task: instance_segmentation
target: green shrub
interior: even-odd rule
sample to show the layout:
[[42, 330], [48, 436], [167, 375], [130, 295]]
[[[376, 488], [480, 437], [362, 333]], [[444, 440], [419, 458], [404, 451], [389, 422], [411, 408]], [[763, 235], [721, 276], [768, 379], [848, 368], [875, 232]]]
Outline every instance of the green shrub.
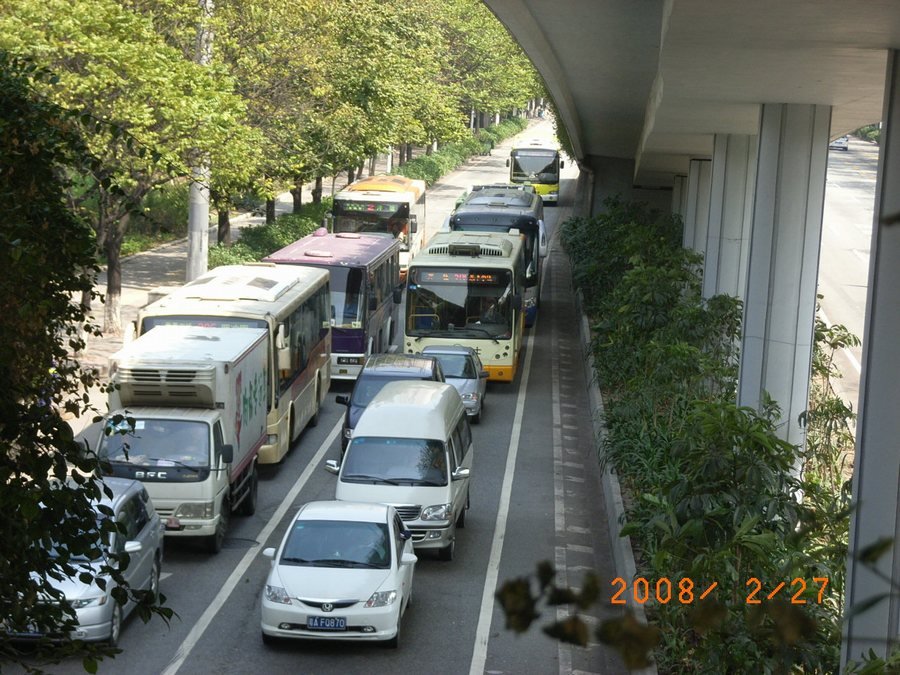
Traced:
[[177, 237], [187, 236], [188, 220], [189, 183], [181, 181], [167, 183], [153, 190], [143, 200], [139, 213], [132, 218], [129, 224], [130, 233], [147, 235], [153, 237], [163, 233]]

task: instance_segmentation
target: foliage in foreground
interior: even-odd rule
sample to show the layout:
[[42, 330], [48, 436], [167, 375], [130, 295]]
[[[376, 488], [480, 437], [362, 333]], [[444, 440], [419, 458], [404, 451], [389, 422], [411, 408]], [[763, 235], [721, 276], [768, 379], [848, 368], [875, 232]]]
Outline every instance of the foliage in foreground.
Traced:
[[[642, 626], [630, 615], [601, 623], [594, 637], [617, 647], [630, 667], [641, 667], [653, 657], [662, 673], [744, 673], [749, 663], [760, 672], [830, 673], [838, 670], [848, 511], [847, 485], [835, 470], [830, 431], [847, 422], [847, 412], [824, 398], [810, 407], [810, 442], [804, 455], [777, 436], [778, 405], [769, 400], [761, 411], [735, 406], [735, 395], [741, 307], [737, 299], [721, 296], [703, 300], [700, 293], [700, 257], [681, 248], [681, 222], [635, 204], [609, 200], [604, 215], [566, 222], [562, 234], [592, 327], [594, 358], [604, 393], [607, 435], [601, 448], [602, 461], [612, 463], [626, 495], [627, 522], [620, 534], [632, 536], [641, 581], [628, 579], [623, 594], [644, 600], [650, 625]], [[536, 581], [517, 579], [497, 593], [509, 615], [530, 617], [511, 626], [530, 624], [538, 604], [567, 604], [585, 610], [584, 590], [601, 582], [589, 576], [579, 592], [553, 587], [550, 572], [538, 569]], [[549, 634], [577, 644], [586, 644], [588, 631], [583, 623], [571, 617], [548, 628]], [[843, 337], [833, 335], [817, 349], [835, 348]], [[603, 589], [604, 603], [618, 587]]]
[[[0, 533], [0, 617], [7, 630], [65, 633], [74, 626], [74, 610], [48, 580], [79, 575], [87, 582], [93, 575], [74, 559], [81, 553], [95, 560], [98, 556], [94, 504], [106, 491], [100, 483], [84, 479], [76, 470], [68, 480], [69, 464], [88, 475], [97, 467], [83, 454], [62, 414], [87, 415], [90, 403], [77, 394], [97, 382], [98, 373], [84, 370], [68, 354], [84, 347], [82, 334], [97, 335], [97, 327], [87, 322], [80, 305], [71, 301], [74, 294], [92, 293], [96, 272], [92, 229], [67, 209], [65, 175], [95, 169], [94, 160], [72, 131], [76, 120], [38, 95], [30, 83], [48, 74], [9, 59], [0, 51], [0, 195], [5, 208], [0, 235], [0, 317], [0, 387], [5, 394], [0, 400]], [[29, 660], [55, 660], [81, 653], [87, 670], [95, 670], [97, 659], [117, 652], [106, 646], [66, 642], [54, 648], [45, 639], [29, 652]], [[146, 621], [154, 612], [167, 619], [173, 614], [147, 592], [128, 591], [117, 567], [127, 565], [124, 555], [111, 554], [104, 570], [123, 586], [113, 593], [113, 601], [124, 602], [129, 593], [139, 601], [138, 614]], [[0, 631], [0, 660], [21, 663], [23, 655], [5, 630]], [[98, 525], [105, 541], [117, 527], [108, 518]], [[58, 551], [56, 558], [48, 554], [52, 547]]]

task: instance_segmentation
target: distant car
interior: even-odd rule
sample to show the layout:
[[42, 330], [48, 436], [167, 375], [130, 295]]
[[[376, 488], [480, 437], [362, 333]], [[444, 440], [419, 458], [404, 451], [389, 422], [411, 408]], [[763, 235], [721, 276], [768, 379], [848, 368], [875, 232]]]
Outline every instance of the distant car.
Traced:
[[467, 413], [473, 423], [479, 423], [484, 407], [488, 374], [484, 368], [476, 351], [471, 347], [455, 345], [449, 346], [432, 345], [424, 348], [421, 354], [436, 357], [440, 362], [446, 383], [453, 385], [460, 394]]
[[265, 548], [263, 554], [272, 560], [261, 601], [261, 630], [263, 643], [270, 644], [281, 638], [339, 640], [380, 641], [393, 648], [399, 646], [401, 619], [411, 600], [415, 562], [411, 535], [394, 508], [387, 504], [319, 501], [307, 503], [298, 511], [278, 548]]
[[372, 355], [368, 357], [356, 381], [351, 395], [336, 395], [336, 402], [347, 406], [342, 432], [342, 456], [352, 436], [353, 430], [364, 409], [387, 382], [402, 380], [425, 380], [445, 382], [440, 363], [435, 357], [418, 354], [391, 353]]
[[848, 151], [849, 147], [849, 136], [845, 135], [835, 139], [831, 141], [829, 145], [829, 149], [835, 150]]
[[[122, 575], [133, 590], [148, 590], [156, 595], [159, 591], [160, 572], [163, 554], [164, 526], [155, 510], [148, 494], [141, 481], [106, 476], [103, 481], [112, 491], [113, 499], [104, 499], [99, 503], [112, 509], [118, 523], [124, 524], [126, 532], [124, 536], [112, 535], [111, 548], [118, 553], [129, 553], [130, 561]], [[108, 548], [99, 559], [90, 562], [86, 556], [70, 558], [72, 565], [77, 568], [87, 568], [100, 579], [100, 583], [86, 584], [78, 578], [79, 571], [71, 578], [60, 580], [47, 577], [52, 586], [62, 592], [77, 614], [78, 627], [69, 635], [74, 639], [99, 642], [104, 641], [113, 646], [118, 645], [123, 621], [137, 604], [131, 599], [123, 606], [116, 602], [111, 593], [115, 585], [110, 578], [100, 573], [100, 569], [107, 561]], [[17, 635], [13, 637], [41, 637], [36, 635]], [[106, 517], [97, 510], [97, 519]], [[59, 551], [55, 548], [50, 554], [58, 555]]]

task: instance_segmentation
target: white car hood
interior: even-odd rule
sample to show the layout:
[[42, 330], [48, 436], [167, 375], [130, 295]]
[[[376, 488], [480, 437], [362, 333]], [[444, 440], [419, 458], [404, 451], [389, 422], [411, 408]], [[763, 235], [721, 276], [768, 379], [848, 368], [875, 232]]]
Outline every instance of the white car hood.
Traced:
[[[78, 576], [81, 572], [90, 571], [96, 576], [99, 565], [88, 565], [89, 569], [85, 569], [81, 564], [75, 563], [71, 563], [76, 571], [74, 576], [63, 580], [58, 580], [48, 576], [47, 581], [52, 587], [64, 593], [67, 600], [72, 600], [91, 597], [99, 597], [104, 595], [105, 591], [101, 590], [96, 584], [85, 584], [78, 579]], [[107, 588], [111, 586], [111, 581], [107, 580]]]
[[392, 588], [380, 588], [391, 576], [391, 569], [363, 569], [277, 565], [270, 575], [270, 585], [284, 587], [290, 597], [318, 601], [353, 600], [366, 601], [377, 590], [397, 590]]

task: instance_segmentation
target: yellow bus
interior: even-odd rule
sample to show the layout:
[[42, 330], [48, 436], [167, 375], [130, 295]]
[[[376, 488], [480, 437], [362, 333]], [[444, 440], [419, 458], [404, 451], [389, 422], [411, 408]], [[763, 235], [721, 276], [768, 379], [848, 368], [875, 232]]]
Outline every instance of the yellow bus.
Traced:
[[491, 380], [509, 382], [515, 378], [523, 338], [525, 315], [523, 297], [527, 284], [524, 236], [514, 229], [508, 233], [460, 231], [435, 234], [425, 249], [412, 260], [409, 268], [403, 342], [403, 350], [408, 353], [420, 352], [428, 345], [460, 345], [472, 347], [476, 350]]
[[396, 175], [377, 175], [356, 181], [334, 196], [332, 213], [326, 219], [326, 227], [335, 233], [349, 232], [391, 234], [401, 242], [400, 261], [401, 278], [405, 278], [410, 259], [419, 252], [424, 243], [426, 185], [424, 181]]
[[267, 332], [267, 438], [258, 455], [260, 464], [280, 463], [303, 428], [317, 424], [320, 407], [330, 387], [331, 339], [329, 272], [323, 269], [294, 266], [277, 266], [268, 262], [217, 267], [142, 309], [137, 317], [136, 334], [140, 336], [158, 326], [171, 325], [199, 326], [208, 328], [211, 338], [218, 327], [243, 327], [264, 328]]
[[511, 151], [506, 163], [510, 170], [509, 177], [511, 183], [531, 185], [542, 198], [545, 204], [558, 204], [559, 194], [560, 170], [564, 167], [564, 163], [560, 158], [559, 149], [543, 146], [538, 141], [531, 144], [515, 147]]

